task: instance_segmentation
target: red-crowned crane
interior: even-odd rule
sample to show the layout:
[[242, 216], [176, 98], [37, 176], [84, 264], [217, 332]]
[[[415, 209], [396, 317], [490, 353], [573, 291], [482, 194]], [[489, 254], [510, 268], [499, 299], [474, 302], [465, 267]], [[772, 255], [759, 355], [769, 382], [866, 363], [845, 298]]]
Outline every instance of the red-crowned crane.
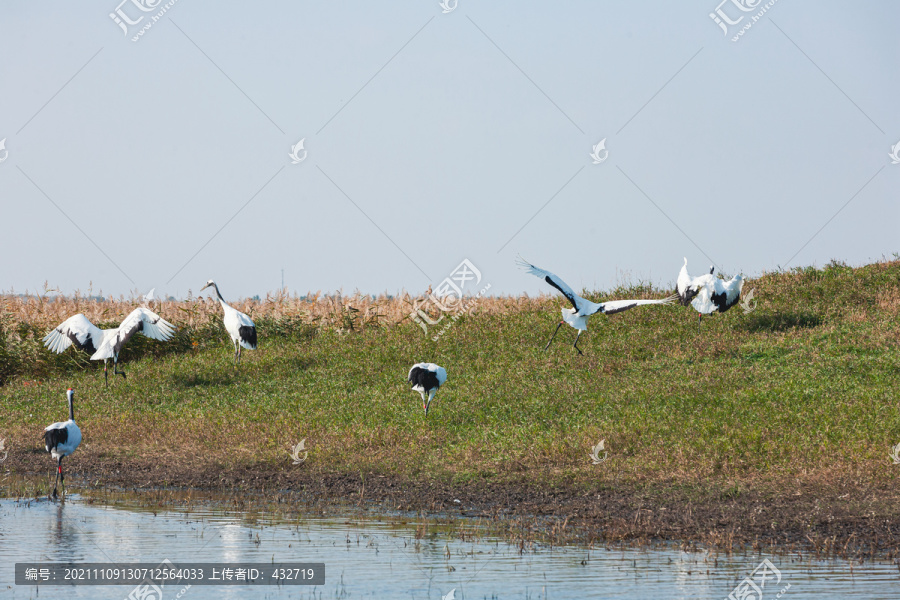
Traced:
[[517, 263], [528, 272], [542, 279], [562, 293], [572, 304], [572, 308], [561, 308], [562, 319], [545, 347], [544, 351], [548, 349], [560, 327], [565, 323], [578, 330], [573, 346], [581, 356], [583, 353], [577, 346], [577, 342], [582, 332], [586, 330], [588, 317], [598, 313], [610, 315], [643, 305], [654, 304], [670, 304], [676, 300], [677, 296], [673, 295], [663, 299], [649, 300], [618, 300], [599, 303], [592, 302], [576, 294], [566, 283], [553, 273], [539, 268], [519, 257]]
[[67, 319], [54, 329], [49, 332], [43, 339], [45, 347], [57, 354], [61, 353], [73, 344], [80, 350], [93, 354], [101, 344], [105, 336], [115, 330], [101, 330], [90, 322], [83, 314], [79, 313]]
[[223, 323], [230, 336], [235, 349], [235, 366], [239, 365], [241, 354], [241, 348], [257, 349], [257, 333], [255, 325], [249, 316], [226, 304], [216, 284], [211, 278], [200, 291], [202, 291], [211, 286], [215, 288], [216, 294], [224, 312]]
[[724, 313], [739, 302], [743, 284], [743, 279], [740, 274], [727, 281], [719, 278], [713, 274], [714, 268], [710, 266], [710, 273], [697, 277], [692, 277], [688, 274], [686, 266], [687, 262], [686, 257], [676, 283], [676, 288], [680, 302], [684, 306], [691, 304], [699, 314], [698, 325], [698, 332], [702, 321], [702, 315], [717, 312]]
[[123, 346], [134, 334], [139, 332], [146, 336], [159, 341], [168, 341], [174, 333], [174, 326], [149, 309], [140, 307], [130, 313], [117, 328], [102, 330], [94, 325], [82, 314], [75, 315], [62, 323], [43, 338], [44, 345], [53, 352], [60, 353], [74, 344], [77, 348], [92, 353], [90, 360], [104, 360], [104, 376], [108, 387], [108, 361], [111, 357], [114, 361], [114, 374], [122, 375], [126, 380], [126, 372], [118, 370], [117, 364], [118, 356]]
[[710, 266], [710, 273], [697, 277], [693, 277], [688, 274], [686, 266], [688, 261], [685, 256], [684, 262], [676, 282], [676, 291], [679, 297], [679, 301], [682, 306], [689, 305], [699, 292], [703, 284], [714, 272], [714, 266]]
[[408, 374], [408, 382], [412, 384], [412, 390], [419, 392], [422, 398], [426, 418], [427, 417], [430, 404], [441, 385], [447, 381], [447, 373], [445, 369], [433, 363], [418, 363], [413, 365]]
[[58, 498], [57, 484], [62, 483], [64, 497], [65, 491], [64, 477], [61, 467], [62, 459], [75, 451], [82, 440], [81, 432], [74, 419], [74, 410], [73, 406], [74, 396], [74, 389], [68, 388], [67, 393], [69, 416], [68, 421], [54, 423], [46, 427], [44, 431], [45, 448], [57, 462], [57, 473], [52, 493], [49, 497]]

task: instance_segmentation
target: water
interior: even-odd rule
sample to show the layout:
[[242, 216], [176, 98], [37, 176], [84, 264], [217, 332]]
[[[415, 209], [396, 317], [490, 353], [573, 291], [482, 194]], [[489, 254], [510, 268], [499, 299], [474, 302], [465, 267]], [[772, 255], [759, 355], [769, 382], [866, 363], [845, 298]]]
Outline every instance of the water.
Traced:
[[761, 555], [723, 556], [667, 550], [538, 547], [521, 551], [520, 546], [481, 536], [466, 536], [432, 525], [423, 533], [422, 524], [414, 520], [323, 517], [277, 518], [273, 516], [228, 513], [209, 504], [188, 511], [170, 510], [153, 512], [137, 505], [102, 505], [73, 494], [65, 502], [0, 500], [0, 598], [55, 598], [126, 599], [135, 586], [82, 586], [46, 587], [14, 585], [14, 563], [35, 561], [86, 562], [213, 562], [318, 562], [326, 565], [326, 584], [318, 587], [166, 586], [162, 600], [190, 600], [244, 598], [377, 598], [440, 599], [454, 589], [454, 599], [666, 598], [724, 599], [766, 557], [780, 573], [780, 582], [772, 574], [762, 589], [764, 599], [879, 598], [900, 598], [900, 573], [896, 564], [823, 561]]

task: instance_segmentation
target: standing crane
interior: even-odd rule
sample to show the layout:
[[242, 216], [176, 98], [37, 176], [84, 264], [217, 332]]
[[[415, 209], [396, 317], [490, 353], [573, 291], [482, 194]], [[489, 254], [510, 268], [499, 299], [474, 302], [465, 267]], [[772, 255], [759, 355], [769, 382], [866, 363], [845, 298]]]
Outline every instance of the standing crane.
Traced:
[[447, 373], [445, 369], [433, 363], [418, 363], [413, 365], [408, 374], [408, 382], [413, 384], [411, 390], [419, 392], [422, 398], [426, 418], [427, 417], [430, 404], [441, 385], [447, 381]]
[[655, 304], [671, 304], [678, 296], [673, 295], [663, 299], [647, 300], [618, 300], [599, 303], [592, 302], [576, 294], [566, 283], [553, 273], [539, 268], [525, 261], [520, 257], [517, 263], [528, 272], [542, 279], [562, 293], [572, 304], [572, 308], [561, 308], [562, 318], [553, 334], [544, 349], [546, 352], [562, 324], [567, 323], [578, 331], [573, 347], [577, 350], [580, 356], [584, 353], [577, 346], [577, 342], [582, 332], [587, 330], [587, 318], [598, 313], [610, 315], [642, 305]]
[[57, 462], [57, 473], [52, 493], [49, 497], [58, 498], [57, 487], [58, 483], [62, 483], [64, 497], [65, 493], [64, 477], [61, 467], [62, 459], [75, 451], [79, 445], [82, 438], [80, 429], [75, 422], [73, 405], [74, 395], [74, 391], [71, 387], [67, 391], [67, 397], [69, 412], [69, 421], [53, 423], [44, 429], [45, 448]]
[[230, 336], [235, 349], [235, 367], [240, 361], [242, 348], [257, 349], [257, 333], [255, 325], [249, 316], [226, 304], [216, 284], [211, 278], [200, 291], [202, 291], [211, 286], [215, 288], [216, 294], [224, 312], [223, 323]]

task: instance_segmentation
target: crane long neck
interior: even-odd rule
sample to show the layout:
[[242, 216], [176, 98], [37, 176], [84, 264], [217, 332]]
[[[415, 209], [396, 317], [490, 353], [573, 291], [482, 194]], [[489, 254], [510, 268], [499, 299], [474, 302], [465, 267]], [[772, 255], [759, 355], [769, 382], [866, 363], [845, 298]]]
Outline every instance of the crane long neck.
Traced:
[[68, 398], [69, 418], [70, 421], [74, 421], [73, 396], [72, 398], [71, 394]]
[[216, 293], [220, 302], [224, 303], [224, 299], [222, 296], [216, 283], [213, 284], [216, 291]]

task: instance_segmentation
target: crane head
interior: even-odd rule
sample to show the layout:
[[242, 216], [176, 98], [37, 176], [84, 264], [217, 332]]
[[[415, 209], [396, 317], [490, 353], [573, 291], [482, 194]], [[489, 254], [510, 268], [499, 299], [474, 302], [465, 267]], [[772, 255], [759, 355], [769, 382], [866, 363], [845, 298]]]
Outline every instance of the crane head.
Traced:
[[211, 286], [214, 286], [215, 284], [214, 280], [211, 279], [207, 281], [207, 282], [205, 285], [200, 291], [202, 291]]

